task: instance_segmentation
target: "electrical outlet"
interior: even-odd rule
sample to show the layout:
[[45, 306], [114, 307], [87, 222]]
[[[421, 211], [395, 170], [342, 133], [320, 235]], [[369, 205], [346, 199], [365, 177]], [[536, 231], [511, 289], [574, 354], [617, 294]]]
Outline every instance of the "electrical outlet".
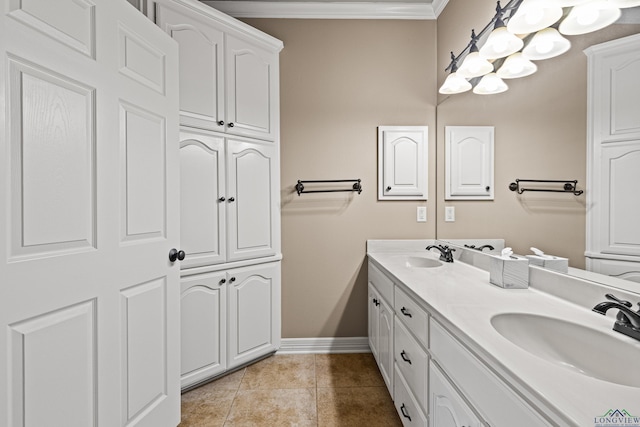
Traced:
[[427, 213], [426, 208], [425, 206], [418, 206], [417, 209], [417, 222], [426, 222]]
[[451, 206], [446, 206], [445, 209], [445, 222], [455, 222], [455, 207]]

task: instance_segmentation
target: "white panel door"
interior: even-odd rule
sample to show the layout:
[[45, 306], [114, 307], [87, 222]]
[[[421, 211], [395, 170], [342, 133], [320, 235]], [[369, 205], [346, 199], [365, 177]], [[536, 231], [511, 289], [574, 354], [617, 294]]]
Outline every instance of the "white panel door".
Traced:
[[445, 126], [445, 200], [493, 200], [494, 190], [494, 126]]
[[229, 316], [228, 357], [228, 368], [232, 368], [255, 359], [276, 350], [280, 345], [280, 262], [261, 265], [233, 270], [228, 273], [229, 297], [228, 312]]
[[243, 40], [227, 35], [225, 43], [225, 60], [227, 96], [226, 108], [227, 124], [227, 131], [232, 134], [269, 140], [273, 141], [277, 137], [276, 132], [279, 119], [278, 107], [279, 103], [278, 55], [255, 46]]
[[269, 256], [275, 254], [277, 222], [279, 217], [278, 212], [279, 208], [276, 204], [278, 187], [275, 181], [278, 169], [275, 146], [267, 145], [261, 145], [229, 139], [227, 145], [227, 160], [228, 188], [226, 200], [227, 204], [227, 234], [228, 250], [227, 257], [229, 261]]
[[3, 0], [0, 18], [0, 109], [0, 157], [5, 185], [0, 186], [0, 293], [0, 325], [5, 330], [0, 343], [0, 426], [176, 426], [179, 421], [179, 308], [178, 267], [170, 264], [167, 254], [179, 241], [177, 116], [177, 45], [124, 0], [37, 0], [25, 1]]
[[155, 19], [157, 24], [179, 44], [180, 58], [179, 65], [180, 73], [180, 104], [181, 124], [192, 127], [222, 131], [226, 128], [225, 123], [224, 105], [225, 91], [224, 85], [223, 48], [223, 32], [212, 27], [205, 16], [184, 6], [165, 1], [155, 3]]
[[223, 372], [226, 368], [227, 291], [226, 276], [225, 272], [217, 272], [186, 277], [182, 279], [181, 286], [181, 387], [183, 388]]
[[186, 257], [182, 264], [182, 269], [186, 268], [220, 263], [226, 261], [226, 226], [225, 159], [224, 138], [202, 132], [184, 131], [180, 133], [181, 201], [181, 247], [186, 253]]
[[427, 200], [428, 181], [427, 177], [428, 137], [428, 126], [379, 126], [378, 131], [378, 200]]

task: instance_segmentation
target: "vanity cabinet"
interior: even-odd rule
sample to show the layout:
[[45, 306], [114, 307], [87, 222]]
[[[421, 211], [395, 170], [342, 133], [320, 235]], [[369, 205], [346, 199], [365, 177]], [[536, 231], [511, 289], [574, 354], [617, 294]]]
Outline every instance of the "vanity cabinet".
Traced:
[[275, 351], [280, 346], [280, 267], [278, 262], [183, 277], [181, 281], [181, 387], [185, 388]]
[[388, 302], [384, 295], [390, 292], [381, 292], [377, 289], [386, 289], [393, 286], [392, 284], [380, 271], [370, 264], [369, 269], [368, 298], [368, 335], [370, 347], [389, 392], [393, 395], [393, 360], [394, 330], [394, 317], [392, 305]]
[[429, 422], [431, 426], [444, 427], [481, 427], [482, 424], [460, 395], [450, 383], [438, 367], [432, 363], [429, 370], [429, 382], [430, 394], [429, 405], [430, 407]]
[[191, 0], [163, 0], [150, 2], [149, 13], [155, 20], [156, 24], [178, 42], [180, 53], [180, 97], [181, 125], [223, 132], [230, 134], [274, 141], [277, 137], [279, 114], [279, 69], [278, 54], [282, 43], [248, 26], [239, 26], [235, 20], [207, 6]]
[[181, 182], [181, 246], [187, 255], [182, 264], [183, 268], [202, 266], [246, 259], [252, 259], [275, 255], [277, 250], [279, 213], [277, 184], [272, 171], [279, 169], [275, 148], [269, 144], [261, 144], [243, 139], [226, 137], [204, 131], [183, 131], [180, 136]]

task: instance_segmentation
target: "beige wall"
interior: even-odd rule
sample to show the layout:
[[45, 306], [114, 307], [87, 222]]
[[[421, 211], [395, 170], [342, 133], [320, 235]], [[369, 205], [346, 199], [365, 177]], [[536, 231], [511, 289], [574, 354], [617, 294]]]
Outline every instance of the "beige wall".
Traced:
[[[511, 89], [503, 94], [483, 96], [467, 93], [448, 96], [439, 95], [437, 112], [438, 192], [438, 213], [437, 234], [439, 238], [502, 237], [518, 253], [530, 253], [529, 246], [541, 247], [545, 252], [568, 257], [572, 266], [584, 269], [586, 196], [548, 193], [525, 193], [520, 196], [508, 189], [508, 185], [516, 179], [578, 179], [578, 189], [586, 189], [586, 136], [587, 58], [582, 51], [588, 46], [640, 32], [640, 25], [614, 25], [591, 34], [571, 37], [572, 47], [568, 53], [556, 58], [537, 62], [538, 72], [530, 77], [506, 81]], [[465, 201], [449, 202], [444, 199], [444, 133], [446, 125], [495, 125], [495, 201]], [[444, 70], [449, 63], [449, 52], [459, 53], [469, 41], [471, 28], [481, 29], [493, 16], [494, 0], [451, 0], [438, 19], [438, 85], [442, 84], [446, 76]], [[456, 222], [450, 223], [443, 220], [445, 206], [456, 206]]]
[[[282, 338], [311, 337], [346, 337], [367, 335], [366, 239], [435, 238], [435, 182], [429, 182], [428, 223], [416, 223], [416, 206], [424, 206], [426, 202], [377, 202], [377, 125], [429, 125], [430, 141], [435, 141], [436, 67], [436, 23], [432, 21], [247, 19], [248, 23], [282, 40], [285, 46], [280, 57], [281, 75], [281, 153], [283, 266], [282, 289]], [[295, 194], [294, 186], [297, 180], [346, 179], [360, 178], [364, 189], [361, 195], [350, 193]], [[430, 155], [432, 174], [435, 169], [435, 144], [431, 144]]]

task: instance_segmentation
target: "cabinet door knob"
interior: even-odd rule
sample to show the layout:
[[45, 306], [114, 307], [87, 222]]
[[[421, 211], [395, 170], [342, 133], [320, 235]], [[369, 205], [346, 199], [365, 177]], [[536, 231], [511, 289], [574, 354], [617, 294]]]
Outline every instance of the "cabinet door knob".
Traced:
[[228, 123], [228, 127], [234, 127], [235, 126], [233, 122], [229, 122], [231, 123]]
[[386, 191], [390, 191], [391, 190], [391, 186], [387, 186], [389, 187], [386, 187]]
[[220, 202], [224, 202], [226, 200], [225, 197], [221, 197], [217, 200]]
[[235, 282], [236, 278], [234, 277], [232, 277], [229, 279], [230, 283], [231, 283]]
[[402, 307], [400, 311], [402, 312], [402, 314], [408, 317], [412, 318], [412, 314], [404, 307]]
[[490, 191], [490, 186], [486, 186], [485, 189], [487, 192]]
[[228, 200], [229, 203], [231, 203], [235, 201], [235, 198], [234, 197], [230, 197]]
[[404, 403], [403, 403], [400, 408], [403, 416], [411, 421], [411, 417], [409, 416], [408, 412]]
[[410, 364], [412, 364], [411, 360], [408, 357], [405, 351], [403, 349], [401, 353], [400, 353], [402, 360]]
[[226, 278], [225, 280], [224, 278], [220, 280], [221, 285], [222, 284], [226, 283]]
[[175, 249], [176, 248], [172, 248], [169, 253], [169, 259], [171, 263], [175, 262], [176, 260], [183, 261], [186, 255], [184, 251]]
[[222, 120], [221, 120], [216, 123], [220, 126], [222, 126], [226, 123]]

